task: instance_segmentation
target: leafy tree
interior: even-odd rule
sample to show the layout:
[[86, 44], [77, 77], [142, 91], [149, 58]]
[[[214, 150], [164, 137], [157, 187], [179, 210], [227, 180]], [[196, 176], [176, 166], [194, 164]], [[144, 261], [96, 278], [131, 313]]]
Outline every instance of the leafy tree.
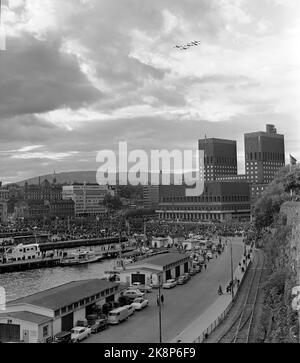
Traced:
[[289, 165], [279, 171], [272, 182], [270, 184], [261, 197], [256, 203], [255, 206], [256, 228], [260, 230], [265, 227], [270, 226], [276, 219], [279, 213], [281, 205], [286, 201], [293, 200], [289, 190], [293, 190], [294, 196], [299, 196], [300, 192], [300, 166], [296, 166], [291, 172]]
[[117, 211], [117, 210], [121, 209], [122, 205], [122, 203], [119, 196], [118, 195], [112, 196], [113, 195], [109, 194], [110, 193], [106, 194], [103, 201], [103, 205], [106, 207], [109, 212]]
[[142, 198], [143, 196], [143, 188], [142, 186], [122, 185], [118, 187], [118, 193], [122, 199], [123, 198], [131, 199], [134, 198]]

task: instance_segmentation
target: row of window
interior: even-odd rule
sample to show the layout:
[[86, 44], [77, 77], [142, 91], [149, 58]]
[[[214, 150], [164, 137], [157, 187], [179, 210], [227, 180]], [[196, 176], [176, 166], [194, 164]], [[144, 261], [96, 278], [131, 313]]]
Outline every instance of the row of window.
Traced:
[[267, 161], [271, 160], [272, 161], [277, 161], [284, 162], [285, 160], [285, 155], [281, 153], [271, 152], [251, 152], [246, 154], [246, 159], [249, 160]]
[[164, 203], [171, 202], [195, 203], [216, 202], [214, 203], [221, 202], [244, 202], [249, 201], [249, 196], [237, 195], [230, 195], [228, 196], [210, 196], [190, 197], [163, 197], [160, 201]]
[[[183, 213], [185, 214], [177, 213], [165, 213], [159, 215], [160, 220], [161, 219], [176, 219], [180, 220], [197, 221], [217, 220], [221, 220], [225, 219], [226, 215], [227, 214], [220, 214], [216, 213], [208, 214], [191, 214]], [[234, 218], [232, 219], [237, 218], [241, 221], [248, 221], [250, 218], [250, 213], [251, 212], [247, 211], [245, 212], [241, 212], [237, 215], [233, 214], [229, 214]]]
[[[237, 161], [235, 157], [223, 156], [207, 156], [203, 158], [205, 159], [204, 160], [205, 164], [214, 164], [212, 163], [219, 164], [225, 164], [230, 165], [232, 166], [233, 164], [236, 165]], [[235, 167], [234, 165], [233, 167]]]
[[233, 204], [235, 205], [230, 204], [228, 205], [216, 206], [206, 205], [202, 205], [200, 210], [199, 206], [172, 206], [169, 205], [165, 206], [160, 205], [160, 209], [164, 211], [180, 210], [185, 211], [190, 211], [209, 210], [213, 211], [226, 210], [245, 209], [251, 208], [249, 204], [243, 204], [239, 205]]
[[72, 311], [78, 308], [79, 307], [83, 307], [87, 305], [92, 302], [94, 302], [99, 299], [107, 296], [111, 294], [112, 294], [118, 290], [118, 289], [117, 285], [116, 287], [104, 290], [97, 294], [90, 297], [86, 298], [64, 307], [55, 311], [55, 317], [57, 317], [64, 314]]
[[189, 257], [186, 258], [180, 261], [178, 261], [174, 263], [164, 266], [164, 271], [167, 270], [169, 270], [178, 266], [179, 266], [184, 263], [189, 261], [190, 260]]

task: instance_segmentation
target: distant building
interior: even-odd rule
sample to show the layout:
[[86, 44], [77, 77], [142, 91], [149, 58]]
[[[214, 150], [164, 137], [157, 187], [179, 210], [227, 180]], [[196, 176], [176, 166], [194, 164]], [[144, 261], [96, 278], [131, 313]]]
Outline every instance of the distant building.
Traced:
[[41, 200], [27, 200], [23, 201], [19, 201], [14, 204], [14, 218], [15, 220], [19, 219], [28, 220], [41, 220], [46, 219], [49, 215], [49, 206], [45, 204], [45, 202]]
[[259, 132], [248, 133], [244, 135], [245, 149], [245, 164], [247, 180], [252, 184], [251, 190], [252, 194], [252, 200], [257, 199], [265, 189], [270, 182], [274, 179], [276, 172], [285, 166], [285, 154], [284, 135], [278, 134], [274, 125], [266, 125], [266, 132], [259, 131]]
[[103, 202], [106, 194], [110, 193], [113, 194], [113, 191], [109, 187], [105, 185], [91, 184], [72, 184], [74, 185], [64, 186], [63, 187], [62, 195], [64, 200], [70, 199], [74, 201], [75, 205], [75, 216], [95, 216], [107, 213]]
[[148, 186], [143, 186], [143, 207], [146, 209], [157, 209], [159, 202], [159, 186], [157, 185], [146, 185]]
[[0, 201], [0, 223], [6, 223], [7, 221], [8, 216], [7, 211], [7, 202], [1, 201]]
[[246, 221], [250, 220], [250, 187], [248, 182], [206, 182], [204, 193], [198, 197], [185, 197], [185, 187], [178, 186], [176, 195], [174, 191], [168, 196], [164, 196], [160, 199], [159, 208], [155, 211], [159, 214], [159, 219], [165, 220], [186, 221], [228, 221], [232, 220], [241, 221]]
[[49, 208], [49, 216], [50, 218], [54, 218], [56, 217], [62, 219], [71, 218], [75, 216], [75, 204], [73, 200], [55, 200], [53, 201], [45, 203], [48, 204]]
[[53, 183], [51, 183], [47, 180], [43, 181], [44, 182], [37, 184], [39, 185], [28, 185], [28, 183], [25, 183], [24, 190], [24, 200], [36, 200], [34, 201], [43, 200], [51, 201], [56, 200], [61, 200], [62, 198], [62, 186], [57, 184], [55, 178]]
[[14, 219], [35, 220], [40, 220], [52, 218], [56, 218], [65, 219], [69, 217], [74, 217], [75, 211], [74, 202], [71, 200], [55, 200], [51, 201], [35, 200], [25, 200], [19, 201], [14, 204]]
[[6, 186], [9, 191], [9, 199], [12, 200], [19, 200], [24, 199], [24, 188], [20, 186], [17, 184], [10, 184]]
[[204, 181], [215, 181], [218, 177], [223, 176], [237, 176], [237, 150], [236, 141], [223, 139], [208, 138], [198, 140], [198, 149], [204, 151]]
[[1, 201], [3, 202], [7, 202], [9, 199], [9, 191], [6, 187], [2, 187], [0, 184], [0, 203]]

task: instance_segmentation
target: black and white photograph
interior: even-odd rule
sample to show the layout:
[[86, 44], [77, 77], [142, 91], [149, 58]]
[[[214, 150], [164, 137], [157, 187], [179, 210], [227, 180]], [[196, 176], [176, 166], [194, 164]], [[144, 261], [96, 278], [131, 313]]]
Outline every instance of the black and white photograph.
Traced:
[[201, 343], [300, 343], [300, 0], [0, 0], [0, 343], [47, 344], [100, 343], [99, 357], [105, 359], [200, 359]]

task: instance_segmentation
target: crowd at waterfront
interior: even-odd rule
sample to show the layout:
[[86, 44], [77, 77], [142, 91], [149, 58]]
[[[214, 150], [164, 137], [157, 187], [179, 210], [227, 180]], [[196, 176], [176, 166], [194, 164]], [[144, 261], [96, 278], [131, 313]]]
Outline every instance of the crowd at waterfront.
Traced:
[[87, 219], [79, 219], [70, 220], [60, 219], [46, 222], [36, 221], [19, 221], [12, 224], [4, 225], [0, 225], [0, 234], [6, 235], [8, 239], [10, 235], [35, 234], [47, 234], [52, 242], [61, 241], [87, 239], [123, 236], [132, 237], [138, 233], [143, 233], [148, 241], [153, 237], [181, 237], [188, 238], [189, 234], [201, 235], [205, 238], [210, 238], [214, 236], [239, 235], [247, 235], [253, 231], [253, 225], [250, 223], [232, 223], [202, 224], [151, 220], [143, 223], [143, 230], [138, 231], [130, 228], [130, 223], [120, 226], [120, 221], [115, 218]]

